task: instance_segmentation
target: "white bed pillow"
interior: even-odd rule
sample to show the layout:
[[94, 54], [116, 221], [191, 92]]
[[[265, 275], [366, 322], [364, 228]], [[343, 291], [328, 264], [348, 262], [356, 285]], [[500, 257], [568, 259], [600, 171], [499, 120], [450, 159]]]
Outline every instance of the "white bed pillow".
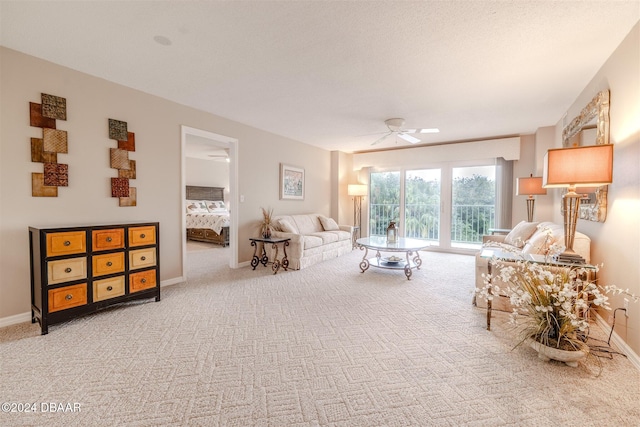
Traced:
[[334, 219], [325, 217], [323, 216], [319, 216], [319, 219], [324, 230], [327, 231], [335, 231], [340, 229], [338, 225]]

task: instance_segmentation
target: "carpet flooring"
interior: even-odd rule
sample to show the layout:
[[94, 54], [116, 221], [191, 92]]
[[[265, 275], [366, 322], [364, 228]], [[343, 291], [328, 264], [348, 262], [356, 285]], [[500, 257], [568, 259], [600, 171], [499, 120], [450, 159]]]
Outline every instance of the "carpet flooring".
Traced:
[[[637, 426], [640, 419], [640, 373], [623, 355], [601, 360], [593, 357], [574, 369], [558, 362], [544, 363], [527, 346], [513, 348], [514, 341], [504, 313], [494, 312], [492, 331], [485, 330], [485, 312], [470, 305], [474, 280], [474, 259], [470, 256], [422, 252], [423, 265], [408, 282], [402, 272], [376, 269], [361, 273], [358, 264], [363, 253], [359, 251], [297, 271], [271, 273], [270, 267], [228, 269], [228, 249], [200, 247], [188, 252], [188, 281], [162, 289], [162, 300], [131, 303], [51, 327], [48, 335], [40, 337], [38, 326], [26, 323], [0, 329], [0, 395], [3, 402], [15, 403], [16, 412], [0, 412], [0, 425], [7, 426], [482, 426]], [[594, 325], [593, 334], [606, 338]]]

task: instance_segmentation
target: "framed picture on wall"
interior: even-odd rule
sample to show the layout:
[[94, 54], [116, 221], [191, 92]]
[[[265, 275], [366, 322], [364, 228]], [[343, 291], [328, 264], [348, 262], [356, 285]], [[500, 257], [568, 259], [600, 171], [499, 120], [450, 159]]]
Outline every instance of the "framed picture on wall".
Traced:
[[300, 200], [304, 200], [305, 172], [303, 168], [301, 168], [281, 163], [280, 166], [280, 199]]

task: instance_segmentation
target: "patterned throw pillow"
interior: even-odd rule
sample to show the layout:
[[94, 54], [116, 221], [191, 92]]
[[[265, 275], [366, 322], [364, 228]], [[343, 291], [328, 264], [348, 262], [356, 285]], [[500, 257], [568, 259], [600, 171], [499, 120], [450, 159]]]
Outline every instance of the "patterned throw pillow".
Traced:
[[209, 213], [224, 214], [228, 213], [227, 207], [226, 207], [224, 202], [222, 201], [210, 201], [206, 202], [206, 207]]
[[207, 207], [205, 202], [201, 201], [188, 200], [186, 206], [186, 212], [189, 214], [193, 214], [208, 213]]

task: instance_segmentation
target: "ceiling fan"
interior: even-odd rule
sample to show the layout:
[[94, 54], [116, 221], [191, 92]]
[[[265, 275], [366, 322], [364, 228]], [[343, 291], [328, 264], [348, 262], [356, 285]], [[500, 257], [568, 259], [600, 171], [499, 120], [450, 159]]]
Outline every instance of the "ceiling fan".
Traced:
[[394, 135], [412, 144], [420, 142], [421, 140], [409, 134], [422, 133], [436, 133], [440, 131], [436, 128], [414, 129], [405, 129], [403, 128], [405, 121], [403, 118], [392, 118], [384, 121], [389, 130], [387, 133], [370, 145], [375, 145], [387, 139], [389, 136]]

